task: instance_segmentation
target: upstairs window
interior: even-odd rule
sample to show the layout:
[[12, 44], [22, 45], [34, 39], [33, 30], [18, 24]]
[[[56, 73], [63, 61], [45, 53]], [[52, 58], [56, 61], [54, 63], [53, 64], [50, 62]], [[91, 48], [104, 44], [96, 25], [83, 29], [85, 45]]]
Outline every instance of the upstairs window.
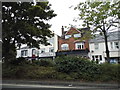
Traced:
[[65, 35], [65, 39], [67, 39], [71, 38], [71, 35]]
[[119, 49], [120, 47], [120, 46], [119, 42], [110, 42], [111, 46], [111, 49]]
[[54, 52], [54, 48], [49, 48], [49, 52]]
[[98, 50], [99, 48], [99, 44], [97, 43], [94, 44], [95, 50]]
[[113, 42], [110, 42], [111, 46], [111, 49], [113, 49]]
[[80, 32], [79, 34], [74, 34], [74, 37], [77, 38], [81, 37], [81, 36]]
[[75, 46], [76, 49], [84, 49], [84, 43], [76, 43]]
[[41, 53], [45, 53], [45, 48], [41, 48]]
[[114, 42], [114, 45], [115, 49], [119, 49], [119, 42]]
[[36, 55], [36, 50], [34, 49], [32, 49], [32, 55]]
[[21, 57], [29, 55], [28, 54], [28, 50], [22, 50], [21, 53]]
[[67, 44], [62, 44], [61, 47], [62, 50], [68, 50], [69, 49], [69, 45]]

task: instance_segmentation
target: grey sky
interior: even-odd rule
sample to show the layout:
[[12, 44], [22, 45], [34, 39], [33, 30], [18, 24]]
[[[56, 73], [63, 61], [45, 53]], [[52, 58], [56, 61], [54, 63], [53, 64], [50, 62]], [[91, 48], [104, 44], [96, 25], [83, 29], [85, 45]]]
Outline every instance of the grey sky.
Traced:
[[[61, 27], [64, 26], [70, 27], [69, 23], [70, 24], [71, 24], [75, 26], [76, 24], [78, 28], [78, 26], [79, 26], [81, 22], [74, 22], [73, 19], [78, 17], [79, 12], [74, 10], [74, 8], [72, 8], [74, 7], [70, 8], [71, 6], [76, 6], [76, 5], [80, 3], [78, 2], [84, 1], [86, 0], [48, 0], [51, 5], [52, 3], [52, 7], [51, 7], [55, 12], [57, 15], [57, 16], [50, 20], [50, 24], [52, 24], [51, 30], [55, 32], [56, 34], [61, 35]], [[65, 30], [67, 30], [66, 28]]]

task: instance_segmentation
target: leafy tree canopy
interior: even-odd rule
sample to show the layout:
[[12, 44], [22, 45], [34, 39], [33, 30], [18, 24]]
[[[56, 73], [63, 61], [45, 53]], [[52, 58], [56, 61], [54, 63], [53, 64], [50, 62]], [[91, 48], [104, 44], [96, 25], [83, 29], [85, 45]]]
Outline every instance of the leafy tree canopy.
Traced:
[[57, 15], [53, 13], [55, 12], [50, 8], [51, 5], [47, 2], [37, 2], [36, 6], [35, 4], [34, 6], [33, 3], [29, 2], [2, 2], [2, 32], [3, 50], [3, 57], [7, 57], [10, 53], [11, 49], [13, 51], [15, 51], [16, 46], [20, 46], [22, 44], [26, 44], [32, 47], [36, 47], [39, 48], [39, 43], [47, 45], [47, 38], [52, 36], [53, 35], [51, 31], [49, 29], [51, 25], [50, 25], [45, 21], [47, 21], [56, 16]]
[[77, 9], [80, 11], [79, 18], [81, 21], [82, 19], [84, 23], [83, 26], [86, 27], [90, 28], [93, 33], [97, 31], [98, 32], [100, 32], [104, 37], [105, 41], [106, 53], [108, 63], [109, 61], [109, 52], [107, 40], [107, 33], [109, 29], [110, 31], [110, 28], [116, 26], [114, 27], [118, 27], [118, 23], [120, 23], [119, 21], [120, 17], [120, 1], [118, 0], [115, 1], [117, 2], [107, 2], [109, 1], [101, 2], [85, 2], [81, 3], [76, 7], [74, 8]]
[[92, 28], [92, 29], [94, 32], [99, 31], [100, 31], [100, 32], [105, 30], [106, 31], [107, 31], [113, 26], [117, 27], [116, 23], [119, 23], [118, 19], [119, 20], [120, 18], [120, 1], [112, 2], [113, 3], [109, 2], [105, 1], [107, 2], [86, 2], [80, 3], [76, 8], [75, 6], [75, 11], [77, 8], [80, 12], [79, 14], [79, 18], [81, 21], [82, 19], [84, 23], [83, 25], [84, 27], [88, 27]]

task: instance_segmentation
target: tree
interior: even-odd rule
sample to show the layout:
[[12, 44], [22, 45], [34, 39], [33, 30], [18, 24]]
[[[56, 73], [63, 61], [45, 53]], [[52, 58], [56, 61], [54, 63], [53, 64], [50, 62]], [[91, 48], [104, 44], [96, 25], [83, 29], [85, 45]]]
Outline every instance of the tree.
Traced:
[[2, 52], [5, 62], [7, 62], [12, 59], [15, 59], [16, 55], [16, 47], [20, 47], [22, 43], [23, 44], [26, 44], [31, 47], [35, 47], [39, 48], [39, 43], [47, 45], [48, 44], [47, 39], [47, 38], [52, 36], [53, 35], [51, 31], [49, 29], [51, 25], [50, 25], [45, 21], [47, 21], [56, 16], [56, 15], [53, 10], [52, 11], [50, 7], [51, 5], [47, 2], [37, 2], [36, 6], [35, 4], [34, 6], [32, 2], [2, 2], [2, 35], [2, 39], [3, 43]]
[[95, 32], [99, 32], [104, 36], [106, 51], [106, 57], [108, 62], [109, 62], [109, 58], [110, 58], [109, 54], [108, 43], [107, 43], [108, 41], [107, 34], [110, 29], [110, 28], [115, 27], [117, 27], [117, 24], [115, 23], [119, 23], [120, 15], [119, 8], [120, 10], [119, 5], [120, 7], [120, 1], [118, 1], [114, 2], [110, 3], [112, 2], [86, 2], [80, 3], [76, 8], [75, 6], [75, 11], [77, 8], [80, 12], [79, 17], [80, 20], [83, 20], [83, 26], [88, 27], [92, 29], [91, 31], [95, 33]]

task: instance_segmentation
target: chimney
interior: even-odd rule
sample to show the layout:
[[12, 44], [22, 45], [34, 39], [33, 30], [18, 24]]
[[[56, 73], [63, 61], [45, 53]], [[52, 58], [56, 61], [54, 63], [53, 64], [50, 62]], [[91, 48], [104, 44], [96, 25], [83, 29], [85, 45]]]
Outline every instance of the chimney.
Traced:
[[62, 26], [61, 30], [62, 28], [62, 35], [64, 35], [64, 27]]

